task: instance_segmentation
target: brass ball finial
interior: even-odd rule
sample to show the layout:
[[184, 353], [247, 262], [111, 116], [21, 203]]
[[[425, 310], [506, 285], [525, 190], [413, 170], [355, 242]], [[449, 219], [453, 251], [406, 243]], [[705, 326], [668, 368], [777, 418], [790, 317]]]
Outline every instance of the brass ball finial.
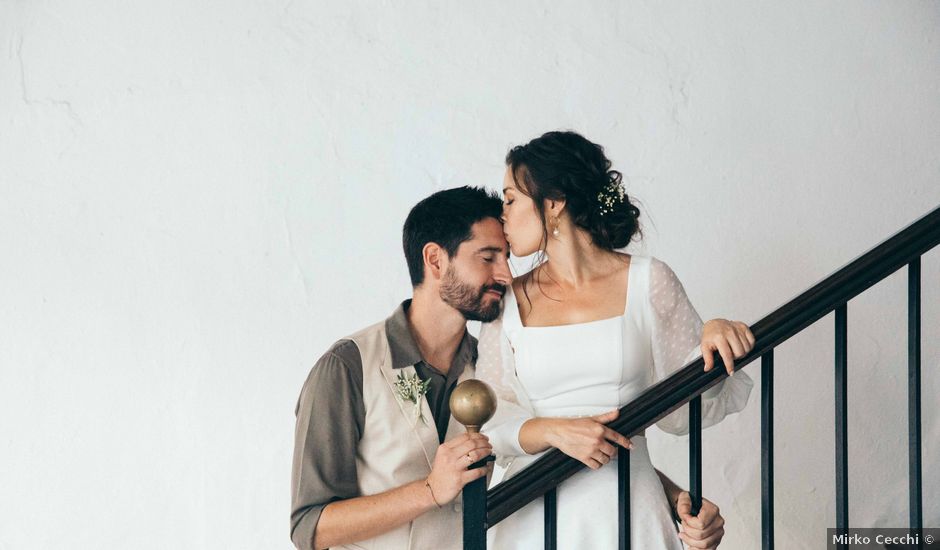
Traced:
[[465, 426], [468, 432], [478, 432], [483, 424], [492, 418], [497, 406], [497, 396], [490, 386], [480, 380], [469, 379], [459, 383], [452, 393], [449, 402], [452, 416], [459, 422]]

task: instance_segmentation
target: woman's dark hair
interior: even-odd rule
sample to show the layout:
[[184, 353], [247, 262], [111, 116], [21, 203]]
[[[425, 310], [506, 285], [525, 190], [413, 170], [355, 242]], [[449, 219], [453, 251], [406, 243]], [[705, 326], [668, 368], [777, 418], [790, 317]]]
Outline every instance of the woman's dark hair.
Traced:
[[479, 188], [466, 186], [437, 192], [422, 200], [412, 208], [403, 226], [403, 247], [413, 287], [418, 287], [424, 280], [423, 248], [427, 243], [433, 242], [445, 249], [449, 257], [454, 257], [460, 244], [473, 237], [472, 226], [479, 221], [489, 217], [499, 220], [502, 213], [502, 202], [496, 193]]
[[571, 131], [553, 131], [511, 149], [505, 157], [519, 191], [532, 198], [543, 223], [544, 235], [541, 249], [543, 254], [548, 238], [548, 233], [543, 200], [565, 200], [568, 214], [575, 225], [588, 231], [595, 245], [607, 251], [625, 247], [637, 236], [642, 236], [638, 220], [640, 212], [623, 191], [621, 172], [612, 169], [602, 147]]

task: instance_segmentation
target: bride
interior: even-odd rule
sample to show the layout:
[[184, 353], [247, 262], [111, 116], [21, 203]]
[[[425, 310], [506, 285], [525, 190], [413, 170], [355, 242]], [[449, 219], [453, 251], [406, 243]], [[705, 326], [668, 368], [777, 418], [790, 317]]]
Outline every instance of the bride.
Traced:
[[[588, 466], [561, 484], [557, 489], [558, 548], [617, 549], [617, 468], [604, 466], [617, 458], [616, 445], [630, 448], [631, 533], [633, 548], [679, 550], [683, 547], [660, 479], [650, 461], [643, 433], [628, 439], [603, 425], [617, 418], [617, 409], [703, 352], [707, 371], [713, 366], [712, 352], [717, 351], [732, 374], [733, 361], [753, 348], [753, 336], [745, 324], [718, 319], [702, 324], [672, 269], [658, 259], [617, 252], [639, 234], [639, 211], [624, 192], [620, 173], [613, 170], [601, 147], [572, 132], [549, 132], [507, 153], [502, 222], [512, 253], [519, 257], [539, 253], [541, 262], [531, 271], [515, 279], [506, 294], [501, 317], [481, 328], [476, 375], [492, 385], [500, 398], [496, 417], [484, 427], [507, 478], [512, 476], [550, 448], [557, 448]], [[542, 499], [537, 499], [489, 530], [490, 547], [500, 549], [544, 549]], [[702, 402], [702, 426], [709, 426], [744, 407], [753, 382], [742, 371], [705, 392]], [[687, 433], [687, 411], [682, 408], [658, 422], [659, 427], [673, 434]]]

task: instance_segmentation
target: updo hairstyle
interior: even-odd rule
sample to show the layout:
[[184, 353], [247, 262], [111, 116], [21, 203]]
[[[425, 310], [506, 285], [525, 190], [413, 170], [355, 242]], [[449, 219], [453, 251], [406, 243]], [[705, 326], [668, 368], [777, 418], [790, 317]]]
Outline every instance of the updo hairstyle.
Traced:
[[612, 169], [602, 147], [571, 131], [551, 131], [524, 144], [514, 147], [506, 155], [506, 164], [511, 170], [518, 190], [533, 199], [543, 225], [543, 243], [547, 243], [548, 233], [544, 207], [544, 200], [566, 200], [565, 209], [575, 225], [586, 230], [597, 247], [607, 250], [613, 250], [625, 247], [636, 237], [642, 236], [638, 220], [640, 212], [624, 192], [621, 172]]

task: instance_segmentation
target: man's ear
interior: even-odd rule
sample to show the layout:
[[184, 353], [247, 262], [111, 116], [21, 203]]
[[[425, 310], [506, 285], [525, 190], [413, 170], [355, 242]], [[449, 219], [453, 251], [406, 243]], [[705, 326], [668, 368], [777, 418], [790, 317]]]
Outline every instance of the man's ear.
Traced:
[[436, 243], [430, 241], [422, 249], [425, 279], [441, 280], [446, 270], [448, 257], [446, 250]]

